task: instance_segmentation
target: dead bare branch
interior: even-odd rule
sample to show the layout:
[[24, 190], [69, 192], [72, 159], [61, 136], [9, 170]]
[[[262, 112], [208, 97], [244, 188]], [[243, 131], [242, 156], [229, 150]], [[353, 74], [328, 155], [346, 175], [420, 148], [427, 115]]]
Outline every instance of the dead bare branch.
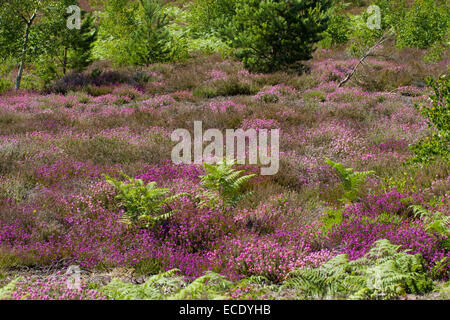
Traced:
[[339, 83], [338, 87], [341, 87], [346, 83], [353, 77], [357, 70], [360, 65], [365, 63], [365, 60], [370, 56], [374, 56], [373, 51], [380, 45], [386, 41], [390, 38], [390, 34], [385, 32], [371, 48], [369, 48], [361, 58], [357, 64], [347, 76]]

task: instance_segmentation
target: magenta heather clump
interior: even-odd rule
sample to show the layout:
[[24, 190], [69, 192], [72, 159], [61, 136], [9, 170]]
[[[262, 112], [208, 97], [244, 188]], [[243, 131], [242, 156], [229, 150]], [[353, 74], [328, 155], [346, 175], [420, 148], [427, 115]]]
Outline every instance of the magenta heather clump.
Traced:
[[403, 193], [393, 191], [377, 195], [371, 195], [367, 197], [360, 203], [353, 204], [347, 207], [342, 214], [343, 220], [341, 224], [337, 226], [330, 236], [334, 245], [343, 244], [343, 253], [347, 253], [350, 259], [356, 259], [362, 257], [372, 246], [375, 241], [382, 239], [389, 239], [392, 243], [401, 245], [401, 250], [409, 249], [411, 254], [419, 253], [425, 258], [429, 267], [446, 257], [449, 257], [449, 253], [442, 247], [442, 237], [429, 232], [421, 219], [415, 218], [408, 207], [411, 202], [421, 201], [418, 195]]

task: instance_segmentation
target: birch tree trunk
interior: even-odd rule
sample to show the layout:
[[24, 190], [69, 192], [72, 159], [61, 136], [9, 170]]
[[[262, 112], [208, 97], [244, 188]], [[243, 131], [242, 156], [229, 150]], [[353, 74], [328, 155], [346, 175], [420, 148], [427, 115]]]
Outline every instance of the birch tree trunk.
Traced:
[[29, 35], [31, 26], [35, 17], [36, 17], [37, 12], [35, 11], [31, 18], [27, 21], [25, 18], [26, 23], [26, 27], [24, 37], [24, 43], [23, 43], [21, 59], [20, 65], [18, 73], [16, 80], [16, 90], [19, 90], [20, 88], [25, 62], [28, 45]]

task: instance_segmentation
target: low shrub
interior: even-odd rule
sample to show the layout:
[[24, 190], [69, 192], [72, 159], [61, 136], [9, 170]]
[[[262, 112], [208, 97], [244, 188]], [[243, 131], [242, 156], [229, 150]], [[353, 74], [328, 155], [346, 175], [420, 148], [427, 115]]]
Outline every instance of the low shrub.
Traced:
[[294, 270], [288, 274], [287, 279], [283, 284], [281, 288], [293, 288], [301, 295], [309, 298], [330, 299], [342, 298], [353, 299], [391, 299], [400, 296], [404, 296], [408, 293], [419, 294], [430, 292], [433, 286], [432, 280], [427, 277], [423, 258], [419, 254], [413, 255], [403, 251], [399, 252], [400, 246], [395, 245], [384, 239], [375, 242], [373, 248], [363, 257], [353, 261], [349, 261], [347, 255], [339, 255], [315, 269], [310, 268]]

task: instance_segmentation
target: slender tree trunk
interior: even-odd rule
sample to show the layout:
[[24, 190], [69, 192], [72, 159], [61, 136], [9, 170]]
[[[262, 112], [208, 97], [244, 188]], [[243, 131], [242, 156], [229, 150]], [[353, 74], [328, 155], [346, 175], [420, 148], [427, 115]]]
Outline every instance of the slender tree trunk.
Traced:
[[25, 63], [26, 55], [28, 44], [30, 29], [34, 19], [35, 19], [37, 13], [36, 9], [34, 13], [32, 16], [28, 21], [24, 18], [26, 22], [26, 27], [24, 37], [24, 43], [23, 43], [21, 59], [20, 65], [18, 73], [16, 80], [16, 90], [19, 90], [20, 88], [22, 77], [23, 72]]
[[29, 35], [30, 24], [27, 23], [24, 37], [24, 41], [22, 49], [21, 61], [18, 74], [16, 80], [16, 90], [19, 90], [20, 88], [21, 81], [24, 67], [26, 55], [27, 47], [28, 43]]
[[63, 73], [64, 75], [66, 74], [67, 58], [67, 52], [68, 50], [66, 46], [64, 49], [63, 69]]

